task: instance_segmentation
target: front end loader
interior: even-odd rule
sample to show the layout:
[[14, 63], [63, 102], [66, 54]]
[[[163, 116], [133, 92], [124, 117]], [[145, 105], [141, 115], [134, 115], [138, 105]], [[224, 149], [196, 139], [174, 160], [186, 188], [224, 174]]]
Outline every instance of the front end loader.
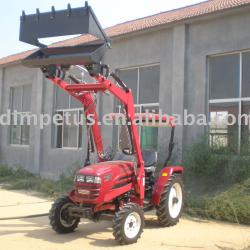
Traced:
[[[69, 4], [66, 10], [57, 11], [53, 6], [51, 12], [42, 13], [37, 9], [36, 14], [27, 15], [23, 12], [21, 16], [20, 33], [20, 40], [38, 47], [35, 52], [23, 60], [23, 64], [30, 67], [40, 68], [47, 79], [77, 100], [82, 103], [84, 113], [87, 119], [91, 115], [95, 122], [87, 127], [87, 154], [84, 166], [75, 174], [75, 186], [68, 195], [57, 199], [50, 210], [50, 223], [54, 231], [61, 234], [71, 232], [75, 230], [81, 218], [85, 218], [96, 221], [106, 218], [113, 217], [113, 234], [116, 241], [120, 244], [129, 244], [137, 242], [144, 228], [144, 211], [155, 209], [159, 222], [163, 227], [177, 224], [182, 213], [183, 203], [183, 187], [182, 178], [184, 170], [182, 166], [170, 166], [169, 161], [173, 148], [174, 125], [173, 118], [169, 120], [168, 125], [171, 129], [171, 136], [169, 146], [169, 151], [166, 155], [166, 162], [157, 174], [157, 151], [143, 151], [140, 146], [140, 141], [138, 133], [138, 126], [134, 121], [139, 117], [135, 112], [133, 94], [131, 90], [107, 65], [102, 63], [103, 56], [107, 49], [111, 48], [111, 42], [102, 28], [90, 6], [86, 3], [84, 7], [78, 8], [72, 8]], [[96, 93], [108, 93], [114, 96], [122, 105], [122, 109], [126, 119], [126, 125], [131, 146], [113, 154], [107, 153], [104, 149], [101, 131], [98, 120], [95, 97]], [[41, 43], [38, 39], [43, 38], [74, 34], [90, 34], [84, 44], [73, 46], [48, 46]], [[71, 66], [81, 65], [95, 81], [90, 83], [82, 82], [68, 72]], [[96, 162], [91, 162], [89, 154], [92, 143], [97, 157]]]

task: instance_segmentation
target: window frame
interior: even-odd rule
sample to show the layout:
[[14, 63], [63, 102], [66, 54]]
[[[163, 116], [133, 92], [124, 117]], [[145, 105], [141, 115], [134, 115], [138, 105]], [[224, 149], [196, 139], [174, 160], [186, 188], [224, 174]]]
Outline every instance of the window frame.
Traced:
[[[140, 69], [143, 68], [159, 66], [160, 72], [161, 72], [160, 64], [159, 62], [155, 62], [157, 63], [145, 64], [137, 66], [133, 66], [129, 67], [119, 68], [116, 70], [118, 73], [118, 75], [120, 71], [133, 70], [137, 70], [137, 93], [135, 103], [137, 105], [142, 105], [139, 103], [140, 93]], [[159, 84], [160, 86], [160, 83]]]
[[[65, 147], [63, 146], [64, 138], [63, 134], [64, 132], [64, 124], [62, 124], [62, 136], [61, 134], [62, 139], [61, 143], [62, 147], [57, 147], [57, 126], [53, 124], [54, 128], [54, 131], [51, 143], [51, 146], [55, 149], [64, 149], [75, 150], [79, 150], [83, 148], [83, 137], [84, 139], [83, 132], [83, 126], [79, 125], [77, 128], [77, 147]], [[62, 91], [58, 86], [54, 86], [54, 104], [53, 108], [54, 112], [52, 113], [56, 114], [60, 112], [64, 113], [67, 112], [77, 111], [78, 113], [78, 117], [80, 117], [80, 112], [85, 113], [82, 105], [79, 101], [79, 106], [82, 106], [80, 107], [72, 107], [72, 100], [76, 100], [73, 96], [66, 94], [68, 95], [68, 99], [67, 108], [57, 108], [57, 93], [58, 89]], [[87, 80], [91, 81], [91, 78], [94, 83], [94, 78], [87, 74], [85, 77], [86, 72], [80, 72], [80, 77], [82, 82], [85, 82], [85, 78], [87, 75]], [[73, 83], [71, 79], [67, 79], [70, 85]], [[80, 141], [80, 134], [82, 138], [81, 144]], [[82, 129], [82, 132], [80, 132], [80, 129]]]
[[[64, 113], [68, 112], [72, 112], [77, 111], [78, 113], [78, 117], [80, 117], [80, 113], [82, 112], [82, 113], [84, 112], [83, 108], [70, 108], [71, 106], [71, 99], [75, 97], [73, 97], [69, 95], [68, 102], [68, 108], [61, 109], [57, 109], [57, 89], [59, 89], [59, 87], [55, 86], [54, 91], [54, 114], [63, 113], [62, 119], [63, 121], [62, 127], [61, 142], [62, 147], [57, 147], [57, 126], [59, 125], [53, 125], [54, 127], [54, 133], [55, 139], [53, 142], [53, 148], [58, 149], [59, 149], [79, 150], [83, 148], [83, 140], [80, 146], [80, 144], [79, 138], [80, 140], [80, 129], [83, 129], [83, 126], [79, 125], [77, 127], [77, 147], [65, 147], [63, 141], [64, 143], [64, 126], [65, 128], [64, 121]], [[82, 136], [83, 138], [83, 134], [82, 132]]]
[[[243, 50], [239, 51], [236, 51], [224, 53], [217, 54], [208, 56], [208, 68], [207, 66], [208, 71], [207, 76], [208, 88], [208, 92], [207, 96], [208, 100], [208, 111], [207, 116], [210, 122], [210, 104], [214, 104], [221, 103], [221, 104], [226, 103], [234, 103], [239, 106], [238, 107], [238, 114], [242, 116], [242, 105], [244, 101], [250, 101], [250, 97], [242, 97], [242, 88], [243, 74], [242, 69], [243, 71], [242, 63], [243, 53], [245, 53], [250, 52], [250, 50]], [[238, 83], [239, 93], [239, 97], [237, 98], [232, 98], [214, 99], [210, 99], [210, 59], [216, 57], [226, 56], [228, 55], [239, 55], [239, 66], [238, 64], [239, 70], [239, 76]], [[242, 127], [240, 123], [237, 124], [238, 128], [238, 132], [237, 149], [238, 154], [240, 154], [241, 148], [241, 137]], [[209, 130], [211, 128], [208, 128], [208, 132]]]
[[[22, 126], [24, 126], [24, 125], [16, 125], [10, 124], [8, 133], [9, 139], [9, 144], [10, 146], [21, 147], [30, 147], [30, 125], [26, 125], [25, 126], [29, 126], [29, 133], [28, 144], [23, 144], [22, 141]], [[22, 114], [26, 115], [30, 115], [31, 113], [31, 102], [30, 105], [30, 111], [23, 111], [23, 102], [24, 92], [24, 88], [28, 86], [31, 88], [31, 95], [32, 97], [32, 84], [23, 84], [25, 85], [10, 86], [9, 103], [9, 108], [11, 117], [14, 113], [13, 104], [13, 99], [14, 95], [13, 94], [13, 90], [16, 88], [21, 88], [21, 111], [19, 111], [15, 110], [17, 115], [22, 115]], [[19, 131], [20, 135], [19, 143], [13, 143], [12, 140], [12, 126], [17, 126]], [[33, 100], [32, 99], [30, 96], [31, 100]]]
[[[62, 127], [62, 131], [61, 140], [62, 147], [58, 147], [56, 146], [57, 144], [55, 140], [55, 143], [54, 148], [59, 149], [82, 149], [82, 146], [80, 146], [80, 140], [79, 142], [80, 137], [80, 133], [81, 125], [78, 125], [77, 128], [77, 147], [72, 147], [64, 146], [64, 136], [63, 136], [65, 124], [63, 121]], [[78, 115], [79, 118], [80, 116], [80, 112], [83, 112], [83, 108], [74, 108], [70, 109], [70, 108], [68, 109], [61, 109], [55, 110], [55, 114], [62, 113], [62, 119], [64, 122], [64, 113], [69, 112], [73, 112], [77, 111]], [[55, 124], [55, 128], [56, 140], [57, 138], [57, 127]]]
[[[152, 108], [150, 107], [158, 108], [160, 107], [159, 102], [157, 103], [153, 103], [139, 104], [135, 104], [134, 107], [135, 109], [139, 108], [139, 113], [142, 113], [143, 108]], [[120, 150], [119, 144], [120, 140], [120, 134], [121, 126], [118, 126], [117, 132], [118, 130], [117, 137], [117, 146]], [[138, 126], [138, 134], [140, 141], [141, 144], [141, 134], [142, 126]], [[121, 105], [117, 105], [118, 113], [119, 113], [123, 112], [121, 110]], [[158, 141], [158, 138], [157, 139]]]
[[[141, 113], [143, 108], [147, 108], [154, 107], [159, 108], [159, 99], [158, 102], [150, 103], [139, 103], [140, 97], [140, 69], [143, 68], [153, 67], [158, 66], [159, 68], [159, 73], [161, 76], [161, 67], [160, 62], [156, 62], [156, 63], [145, 64], [134, 66], [125, 67], [121, 68], [117, 68], [116, 71], [119, 74], [120, 71], [133, 70], [137, 69], [137, 91], [136, 100], [134, 101], [134, 105], [135, 109], [139, 108], [139, 113]], [[119, 149], [120, 133], [120, 129], [121, 129], [118, 125], [117, 134], [117, 146]], [[141, 143], [141, 131], [142, 127], [140, 125], [139, 127], [139, 131], [138, 131], [140, 141]], [[118, 113], [121, 113], [121, 107], [120, 105], [116, 105], [117, 110], [118, 108]], [[159, 83], [159, 92], [160, 90], [160, 81]], [[160, 80], [160, 75], [159, 77], [159, 82]]]

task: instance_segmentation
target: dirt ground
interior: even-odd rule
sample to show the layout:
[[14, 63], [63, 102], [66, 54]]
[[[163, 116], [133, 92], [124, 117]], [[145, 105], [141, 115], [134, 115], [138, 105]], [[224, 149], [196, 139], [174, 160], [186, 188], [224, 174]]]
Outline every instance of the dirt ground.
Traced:
[[220, 222], [199, 220], [187, 218], [183, 218], [178, 225], [170, 228], [162, 228], [158, 226], [156, 218], [152, 213], [146, 214], [146, 226], [142, 235], [137, 244], [126, 246], [120, 246], [113, 240], [112, 231], [112, 225], [111, 221], [103, 221], [98, 223], [94, 223], [86, 220], [83, 220], [78, 229], [73, 233], [65, 235], [59, 235], [53, 232], [49, 225], [47, 216], [36, 218], [32, 218], [9, 220], [1, 220], [1, 218], [30, 215], [40, 213], [46, 213], [51, 205], [51, 201], [31, 196], [24, 193], [0, 190], [0, 249], [21, 250], [65, 250], [86, 249], [90, 250], [95, 249], [127, 249], [131, 250], [136, 249], [148, 249], [189, 250], [198, 249], [211, 250], [215, 249], [220, 250], [227, 250], [250, 249], [250, 227]]

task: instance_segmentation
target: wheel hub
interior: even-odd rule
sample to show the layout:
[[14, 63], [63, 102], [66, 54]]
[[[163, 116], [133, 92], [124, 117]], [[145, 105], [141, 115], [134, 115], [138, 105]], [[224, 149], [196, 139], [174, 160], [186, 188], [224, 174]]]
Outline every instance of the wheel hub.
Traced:
[[177, 204], [179, 200], [178, 197], [174, 197], [172, 202], [174, 203], [172, 204]]
[[135, 237], [136, 237], [140, 230], [141, 224], [141, 219], [139, 214], [135, 212], [131, 212], [127, 217], [124, 224], [124, 231], [126, 236], [131, 239]]
[[72, 226], [75, 222], [75, 218], [71, 217], [69, 214], [69, 206], [70, 208], [71, 204], [65, 204], [61, 209], [60, 216], [60, 220], [63, 226], [64, 225], [66, 227], [68, 227]]

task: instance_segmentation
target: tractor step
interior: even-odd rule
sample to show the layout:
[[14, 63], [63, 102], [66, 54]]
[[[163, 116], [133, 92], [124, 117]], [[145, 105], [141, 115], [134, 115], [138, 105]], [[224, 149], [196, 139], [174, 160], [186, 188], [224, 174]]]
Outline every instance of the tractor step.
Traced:
[[152, 210], [154, 207], [154, 205], [152, 205], [151, 200], [144, 200], [143, 207], [144, 212]]

